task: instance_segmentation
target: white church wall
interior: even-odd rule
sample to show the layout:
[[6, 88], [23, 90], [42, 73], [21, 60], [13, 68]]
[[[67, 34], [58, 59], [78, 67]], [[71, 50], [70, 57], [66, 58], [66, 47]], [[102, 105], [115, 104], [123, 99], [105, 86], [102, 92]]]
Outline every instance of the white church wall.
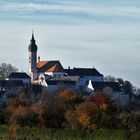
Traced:
[[29, 52], [29, 73], [33, 72], [37, 72], [36, 61], [37, 63], [37, 52]]

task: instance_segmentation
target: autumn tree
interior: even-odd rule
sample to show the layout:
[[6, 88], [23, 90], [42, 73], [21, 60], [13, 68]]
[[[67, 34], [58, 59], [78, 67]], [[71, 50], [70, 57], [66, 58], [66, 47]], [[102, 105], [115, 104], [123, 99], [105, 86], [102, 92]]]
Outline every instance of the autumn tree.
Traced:
[[63, 100], [60, 100], [62, 99], [57, 97], [59, 96], [55, 96], [48, 93], [44, 94], [43, 94], [39, 104], [38, 107], [38, 113], [40, 122], [40, 126], [42, 127], [53, 128], [60, 128], [65, 119], [64, 116], [65, 109]]
[[107, 94], [103, 92], [97, 92], [96, 94], [91, 96], [89, 100], [90, 102], [98, 107], [99, 111], [99, 117], [98, 117], [99, 119], [98, 120], [100, 129], [102, 127], [112, 128], [116, 128], [117, 127], [117, 123], [118, 119], [117, 118], [118, 112], [117, 105], [114, 100], [113, 100], [110, 98], [112, 97]]
[[82, 103], [76, 106], [75, 109], [76, 110], [70, 110], [66, 112], [65, 116], [67, 120], [67, 121], [71, 127], [75, 129], [76, 128], [80, 129], [81, 128], [90, 130], [94, 130], [98, 128], [98, 120], [100, 119], [98, 119], [100, 112], [99, 108], [95, 105], [90, 102], [85, 102], [83, 103]]
[[133, 138], [132, 134], [133, 136], [134, 133], [138, 133], [140, 130], [140, 111], [133, 111], [131, 112], [122, 112], [119, 117], [122, 124], [123, 129], [124, 129], [128, 130], [126, 136], [129, 138], [127, 139], [131, 139], [131, 136]]
[[91, 96], [88, 100], [82, 103], [77, 105], [74, 110], [68, 111], [67, 111], [65, 115], [68, 122], [71, 126], [74, 126], [75, 121], [77, 125], [79, 123], [81, 124], [83, 128], [91, 130], [93, 130], [101, 128], [114, 128], [118, 126], [114, 126], [118, 123], [116, 123], [117, 119], [116, 117], [117, 111], [112, 102], [107, 94], [103, 93], [96, 93], [96, 94]]
[[58, 94], [58, 98], [59, 98], [64, 101], [64, 103], [66, 107], [66, 109], [71, 109], [75, 107], [75, 105], [79, 104], [84, 101], [83, 98], [82, 93], [80, 93], [80, 92], [69, 89], [65, 89], [63, 90]]
[[9, 121], [8, 121], [10, 125], [10, 130], [14, 135], [16, 131], [19, 127], [32, 127], [35, 123], [36, 125], [36, 117], [35, 113], [32, 108], [30, 100], [25, 94], [20, 94], [20, 96], [14, 99], [9, 99], [8, 103], [7, 104], [7, 110], [9, 113]]
[[98, 92], [94, 94], [93, 93], [90, 97], [89, 95], [89, 101], [93, 103], [94, 104], [95, 104], [100, 107], [103, 108], [101, 107], [106, 105], [107, 106], [111, 104], [111, 99], [109, 95], [103, 92]]
[[47, 116], [46, 109], [46, 105], [42, 102], [43, 103], [39, 104], [38, 109], [38, 114], [40, 122], [40, 126], [41, 128], [45, 128], [46, 126], [46, 114]]
[[140, 130], [140, 111], [133, 111], [131, 112], [123, 112], [120, 114], [120, 118], [122, 122], [124, 128], [129, 130], [133, 132], [136, 132]]
[[78, 117], [78, 116], [75, 110], [67, 110], [65, 113], [65, 117], [67, 121], [67, 122], [69, 125], [67, 126], [69, 126], [73, 129], [81, 129], [82, 128], [82, 124], [79, 122]]

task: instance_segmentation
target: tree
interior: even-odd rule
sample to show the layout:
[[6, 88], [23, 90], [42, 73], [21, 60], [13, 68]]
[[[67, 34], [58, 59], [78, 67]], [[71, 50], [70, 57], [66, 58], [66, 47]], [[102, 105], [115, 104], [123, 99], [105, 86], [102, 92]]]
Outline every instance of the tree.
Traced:
[[94, 103], [95, 104], [99, 107], [105, 106], [106, 104], [106, 106], [110, 105], [111, 102], [112, 104], [111, 97], [109, 95], [103, 92], [98, 92], [95, 94], [90, 96], [89, 98], [90, 102]]
[[128, 94], [131, 99], [132, 94], [133, 95], [138, 95], [140, 92], [138, 88], [134, 86], [133, 85], [130, 81], [122, 79], [123, 78], [116, 78], [112, 76], [107, 76], [103, 79], [105, 79], [105, 81], [110, 82], [118, 82], [118, 83], [120, 87], [125, 93], [126, 94]]
[[109, 76], [104, 77], [104, 80], [108, 82], [116, 82], [116, 78], [112, 76], [109, 75]]
[[69, 125], [72, 129], [78, 129], [82, 128], [82, 124], [79, 122], [77, 114], [75, 110], [69, 110], [65, 112], [65, 117]]
[[8, 120], [10, 127], [10, 128], [11, 135], [12, 133], [14, 137], [15, 135], [17, 130], [21, 127], [31, 127], [37, 123], [37, 121], [36, 116], [37, 116], [33, 109], [31, 105], [32, 105], [31, 102], [30, 98], [24, 94], [22, 94], [17, 97], [18, 98], [13, 99], [9, 99], [7, 103], [7, 110], [9, 114]]
[[87, 100], [84, 102], [75, 106], [75, 109], [71, 110], [68, 110], [65, 114], [66, 119], [69, 124], [72, 128], [81, 128], [82, 125], [82, 128], [91, 130], [91, 131], [102, 128], [107, 128], [111, 129], [113, 128], [117, 128], [117, 109], [114, 105], [112, 101], [108, 95], [104, 93], [100, 92], [102, 93], [96, 93], [96, 94], [89, 97], [89, 100]]
[[42, 102], [39, 106], [38, 110], [38, 114], [40, 122], [40, 126], [41, 128], [45, 128], [46, 126], [46, 114], [47, 116], [46, 111], [46, 105]]
[[120, 87], [123, 87], [124, 85], [124, 80], [121, 78], [117, 78], [117, 81]]
[[82, 124], [83, 128], [85, 128], [90, 130], [94, 130], [98, 128], [97, 121], [99, 117], [99, 112], [100, 112], [98, 107], [90, 102], [85, 102], [81, 104], [76, 106], [76, 113], [78, 117], [78, 121]]
[[131, 82], [127, 81], [124, 82], [124, 87], [123, 85], [125, 93], [131, 95], [133, 94], [133, 86]]
[[126, 135], [128, 138], [129, 139], [133, 138], [133, 135], [134, 133], [138, 133], [140, 130], [140, 111], [134, 111], [130, 112], [122, 112], [119, 117], [121, 121], [123, 128], [127, 129], [128, 131]]
[[59, 93], [58, 98], [59, 98], [64, 101], [66, 108], [67, 109], [71, 109], [75, 107], [75, 105], [79, 104], [84, 101], [81, 93], [70, 89], [65, 89], [63, 90]]
[[44, 93], [46, 94], [43, 94], [38, 104], [38, 105], [35, 110], [38, 115], [40, 123], [40, 125], [43, 129], [43, 127], [52, 128], [60, 128], [65, 120], [64, 115], [65, 110], [65, 106], [63, 101], [62, 98], [61, 98], [56, 95], [52, 95], [48, 93]]
[[136, 88], [136, 95], [139, 96], [140, 94], [140, 88]]
[[15, 72], [19, 71], [18, 70], [15, 66], [13, 66], [10, 64], [2, 63], [0, 66], [0, 79], [2, 80], [6, 79], [9, 74], [10, 76], [10, 73]]

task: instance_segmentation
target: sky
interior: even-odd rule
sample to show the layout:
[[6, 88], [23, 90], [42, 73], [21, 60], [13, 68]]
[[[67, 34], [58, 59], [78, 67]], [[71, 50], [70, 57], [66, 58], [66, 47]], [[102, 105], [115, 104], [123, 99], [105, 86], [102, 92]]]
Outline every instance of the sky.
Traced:
[[41, 60], [60, 60], [64, 68], [71, 67], [94, 67], [105, 76], [110, 75], [123, 78], [123, 79], [131, 81], [135, 86], [140, 87], [140, 0], [0, 0], [0, 63], [9, 63], [17, 67], [21, 71], [28, 71], [28, 47], [31, 37], [32, 30], [34, 31], [36, 42], [38, 46], [38, 54], [41, 58]]

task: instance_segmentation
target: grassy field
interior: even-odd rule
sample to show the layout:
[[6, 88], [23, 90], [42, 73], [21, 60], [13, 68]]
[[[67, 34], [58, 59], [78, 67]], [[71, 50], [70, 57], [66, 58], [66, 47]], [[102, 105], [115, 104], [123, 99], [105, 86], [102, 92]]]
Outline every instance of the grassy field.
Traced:
[[[8, 127], [6, 126], [1, 126], [0, 129], [0, 140], [128, 140], [127, 135], [128, 135], [127, 131], [123, 130], [102, 130], [91, 133], [90, 132], [80, 131], [79, 132], [77, 131], [66, 129], [61, 130], [47, 129], [31, 128], [33, 129], [27, 128], [23, 128], [18, 131], [16, 138], [12, 138], [8, 130]], [[140, 140], [140, 134], [138, 133], [136, 133], [131, 136], [130, 140]]]

